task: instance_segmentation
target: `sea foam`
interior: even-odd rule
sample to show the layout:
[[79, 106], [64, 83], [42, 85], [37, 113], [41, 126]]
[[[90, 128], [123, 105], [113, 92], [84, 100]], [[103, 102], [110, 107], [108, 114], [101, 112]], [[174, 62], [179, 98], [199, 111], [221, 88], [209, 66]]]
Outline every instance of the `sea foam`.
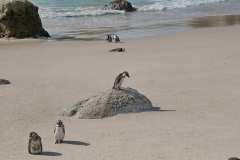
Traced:
[[112, 10], [108, 10], [98, 7], [78, 7], [60, 8], [62, 7], [55, 8], [45, 7], [40, 10], [41, 16], [43, 18], [49, 18], [66, 17], [73, 17], [90, 16], [99, 16], [106, 15], [121, 14], [125, 13], [124, 11]]
[[226, 0], [149, 0], [145, 5], [141, 6], [139, 6], [139, 11], [160, 11], [168, 9], [185, 8], [185, 7], [194, 6], [202, 5], [210, 3], [218, 2], [222, 2]]

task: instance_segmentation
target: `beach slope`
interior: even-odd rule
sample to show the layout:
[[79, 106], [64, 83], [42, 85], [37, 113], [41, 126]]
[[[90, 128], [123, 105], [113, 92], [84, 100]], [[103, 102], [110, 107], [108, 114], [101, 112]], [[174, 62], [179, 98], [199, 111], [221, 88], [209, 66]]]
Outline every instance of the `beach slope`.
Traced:
[[[225, 160], [229, 157], [240, 156], [239, 148], [240, 144], [239, 128], [240, 116], [240, 101], [239, 97], [240, 93], [240, 26], [219, 28], [203, 29], [179, 33], [175, 35], [155, 38], [147, 38], [136, 40], [127, 40], [123, 43], [113, 44], [102, 42], [62, 41], [64, 42], [34, 40], [8, 41], [0, 41], [0, 77], [11, 81], [11, 85], [0, 85], [0, 159], [19, 160], [46, 160], [50, 159], [67, 160], [167, 160]], [[82, 120], [75, 118], [64, 118], [59, 115], [65, 107], [71, 106], [83, 97], [87, 97], [112, 88], [115, 77], [126, 69], [132, 76], [124, 82], [124, 86], [128, 86], [138, 90], [150, 99], [155, 107], [160, 107], [161, 111], [127, 114], [123, 114], [99, 120]], [[35, 131], [42, 137], [44, 154], [37, 156], [32, 156], [27, 153], [27, 147], [28, 135], [30, 131]], [[58, 117], [64, 121], [66, 129], [66, 140], [64, 144], [58, 145], [54, 144], [53, 130]], [[111, 53], [107, 51], [116, 47], [126, 47], [126, 53]]]

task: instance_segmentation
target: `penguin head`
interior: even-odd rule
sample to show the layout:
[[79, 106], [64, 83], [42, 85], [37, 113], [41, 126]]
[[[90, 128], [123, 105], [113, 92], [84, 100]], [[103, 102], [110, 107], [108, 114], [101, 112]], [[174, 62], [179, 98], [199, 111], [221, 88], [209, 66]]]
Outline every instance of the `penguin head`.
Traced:
[[126, 71], [123, 72], [124, 77], [128, 77], [129, 79], [130, 75], [127, 71]]
[[30, 138], [34, 139], [32, 140], [37, 140], [39, 136], [38, 135], [36, 132], [30, 132], [29, 137]]
[[56, 125], [60, 127], [61, 126], [63, 125], [63, 122], [60, 120], [58, 120]]

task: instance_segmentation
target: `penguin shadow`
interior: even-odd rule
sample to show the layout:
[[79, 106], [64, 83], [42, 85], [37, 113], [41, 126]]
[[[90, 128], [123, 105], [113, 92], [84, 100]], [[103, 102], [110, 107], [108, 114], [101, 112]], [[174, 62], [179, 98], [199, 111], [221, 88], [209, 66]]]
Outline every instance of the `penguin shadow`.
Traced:
[[64, 140], [63, 143], [64, 144], [77, 145], [85, 146], [89, 146], [90, 144], [90, 143], [79, 141], [68, 140]]
[[39, 155], [44, 156], [61, 156], [62, 154], [58, 152], [46, 151], [44, 151]]

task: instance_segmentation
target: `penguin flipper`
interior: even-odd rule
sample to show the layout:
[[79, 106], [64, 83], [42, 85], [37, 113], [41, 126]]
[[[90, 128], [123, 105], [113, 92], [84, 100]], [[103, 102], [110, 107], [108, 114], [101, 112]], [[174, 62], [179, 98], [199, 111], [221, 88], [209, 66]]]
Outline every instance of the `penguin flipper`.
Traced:
[[31, 141], [31, 139], [29, 139], [28, 146], [28, 153], [31, 154], [32, 154], [31, 149], [31, 145], [30, 147]]
[[63, 132], [65, 135], [65, 128], [63, 124]]

